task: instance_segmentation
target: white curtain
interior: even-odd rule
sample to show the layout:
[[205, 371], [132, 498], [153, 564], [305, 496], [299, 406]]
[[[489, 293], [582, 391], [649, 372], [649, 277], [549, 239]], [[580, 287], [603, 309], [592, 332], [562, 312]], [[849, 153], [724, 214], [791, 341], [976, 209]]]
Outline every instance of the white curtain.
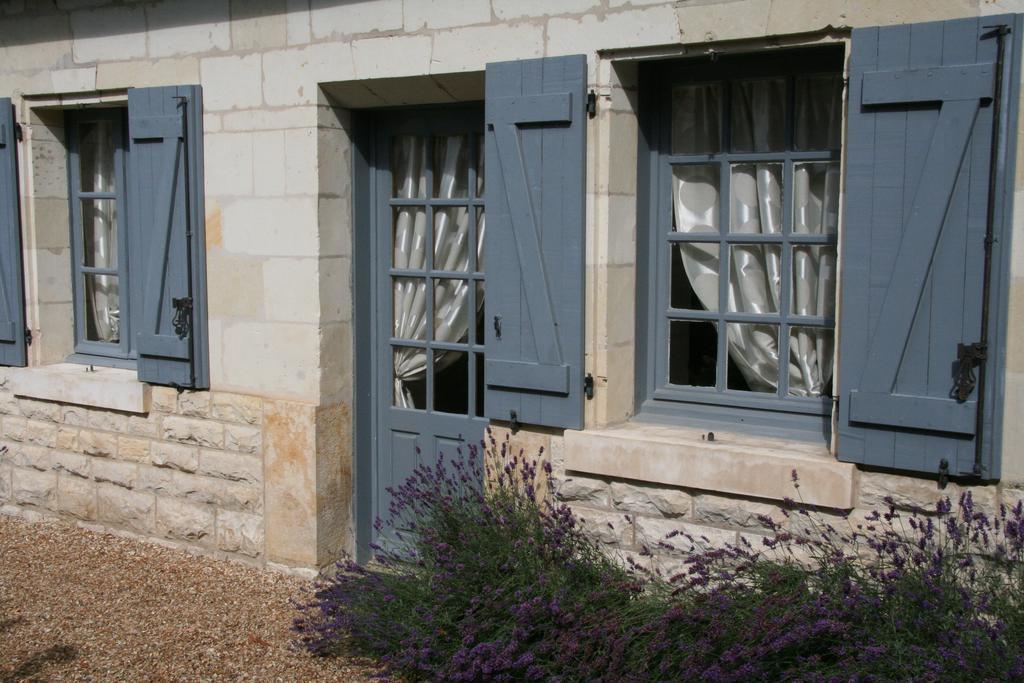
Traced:
[[[466, 138], [461, 136], [438, 137], [435, 149], [435, 188], [427, 187], [427, 138], [412, 136], [397, 137], [393, 168], [396, 197], [408, 199], [428, 197], [436, 188], [435, 196], [444, 200], [468, 197], [468, 151]], [[469, 234], [470, 208], [461, 207], [436, 207], [434, 214], [434, 270], [468, 272], [470, 267]], [[434, 341], [459, 342], [466, 340], [469, 329], [469, 279], [434, 279]], [[393, 288], [394, 334], [396, 338], [426, 341], [430, 328], [427, 318], [427, 286], [425, 278], [395, 278]], [[421, 207], [401, 207], [395, 215], [393, 264], [395, 268], [421, 270], [427, 267], [427, 213]], [[422, 348], [402, 347], [394, 350], [394, 406], [415, 408], [413, 395], [406, 384], [424, 379], [427, 368], [427, 353]], [[435, 369], [443, 369], [457, 360], [458, 354], [434, 351]], [[477, 258], [481, 258], [485, 221], [482, 210], [477, 217]]]
[[[115, 268], [117, 261], [117, 230], [116, 201], [112, 199], [92, 199], [83, 201], [82, 212], [84, 226], [83, 247], [88, 257], [86, 263], [95, 267]], [[114, 192], [114, 146], [111, 127], [105, 122], [82, 125], [81, 147], [85, 153], [80, 154], [83, 189], [100, 192]], [[90, 338], [95, 341], [118, 342], [120, 338], [119, 282], [115, 276], [97, 275], [84, 278], [87, 314], [95, 333]]]
[[[735, 164], [731, 169], [730, 233], [779, 234], [782, 229], [782, 165], [778, 163]], [[778, 313], [781, 303], [782, 253], [779, 245], [732, 244], [726, 310], [747, 313]], [[793, 233], [835, 234], [838, 214], [838, 166], [833, 163], [795, 164], [793, 178]], [[720, 186], [718, 165], [675, 166], [673, 177], [674, 230], [686, 233], [717, 233], [725, 227], [719, 224]], [[780, 365], [777, 325], [730, 323], [727, 332], [729, 355], [752, 391], [776, 392]], [[795, 315], [832, 316], [835, 285], [835, 249], [829, 246], [807, 246], [794, 248], [791, 312]], [[831, 330], [796, 326], [791, 331], [788, 365], [790, 394], [797, 396], [820, 396], [833, 374], [833, 347]], [[686, 278], [705, 309], [718, 311], [720, 260], [719, 243], [686, 243], [679, 247]], [[772, 107], [773, 98], [771, 88], [753, 88], [746, 92], [741, 119], [750, 121], [748, 143], [754, 150], [773, 147], [772, 121], [781, 117]], [[701, 107], [678, 108], [673, 116], [687, 116]], [[684, 128], [701, 125], [698, 121], [673, 123]]]

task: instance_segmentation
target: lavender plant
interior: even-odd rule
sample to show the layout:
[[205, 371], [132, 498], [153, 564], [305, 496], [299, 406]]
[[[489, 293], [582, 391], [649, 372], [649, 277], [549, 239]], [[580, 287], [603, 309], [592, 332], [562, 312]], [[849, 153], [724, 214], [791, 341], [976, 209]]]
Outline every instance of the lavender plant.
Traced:
[[[568, 508], [536, 493], [550, 490], [550, 467], [491, 439], [490, 449], [504, 464], [485, 480], [478, 448], [452, 460], [421, 467], [393, 493], [389, 520], [377, 523], [382, 542], [374, 565], [342, 564], [333, 578], [321, 582], [312, 601], [302, 606], [295, 627], [301, 643], [314, 654], [360, 653], [378, 658], [386, 675], [411, 680], [494, 681], [526, 680], [593, 681], [703, 680], [899, 681], [1024, 679], [1024, 514], [1021, 503], [988, 517], [966, 492], [955, 506], [947, 499], [930, 512], [900, 513], [894, 503], [858, 522], [830, 516], [791, 500], [783, 523], [760, 519], [771, 532], [761, 543], [713, 548], [696, 538], [682, 557], [684, 569], [671, 577], [616, 561], [584, 532]], [[648, 552], [671, 549], [679, 539], [660, 539]]]

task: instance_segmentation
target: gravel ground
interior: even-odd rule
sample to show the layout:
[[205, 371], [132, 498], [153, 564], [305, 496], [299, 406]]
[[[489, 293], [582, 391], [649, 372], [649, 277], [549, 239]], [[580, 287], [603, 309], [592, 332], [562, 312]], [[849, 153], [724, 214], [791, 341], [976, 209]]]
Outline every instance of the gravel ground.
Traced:
[[0, 514], [0, 681], [213, 681], [236, 680], [271, 681], [367, 681], [373, 673], [366, 662], [316, 659], [291, 649], [289, 628], [294, 613], [289, 601], [309, 594], [310, 582], [105, 534], [94, 533], [62, 523], [30, 523]]

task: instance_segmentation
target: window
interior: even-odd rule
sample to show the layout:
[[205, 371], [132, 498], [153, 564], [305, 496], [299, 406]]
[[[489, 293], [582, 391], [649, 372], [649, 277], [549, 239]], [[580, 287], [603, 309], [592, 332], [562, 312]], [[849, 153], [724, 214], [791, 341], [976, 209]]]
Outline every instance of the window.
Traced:
[[72, 287], [74, 303], [75, 353], [86, 359], [101, 362], [127, 361], [136, 357], [131, 330], [129, 271], [129, 235], [125, 225], [127, 215], [125, 198], [126, 108], [103, 108], [68, 112], [66, 119], [69, 155], [69, 186], [72, 257]]
[[652, 151], [649, 238], [648, 398], [671, 405], [718, 404], [747, 410], [824, 415], [830, 411], [833, 373], [842, 100], [841, 52], [831, 50], [662, 65], [646, 82], [653, 114], [649, 120]]

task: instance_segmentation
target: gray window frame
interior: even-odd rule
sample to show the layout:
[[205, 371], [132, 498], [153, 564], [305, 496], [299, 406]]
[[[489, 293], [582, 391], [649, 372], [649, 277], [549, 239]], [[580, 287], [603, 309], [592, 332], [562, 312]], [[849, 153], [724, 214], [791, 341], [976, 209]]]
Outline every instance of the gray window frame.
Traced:
[[[87, 108], [65, 112], [68, 147], [69, 211], [74, 329], [74, 353], [68, 357], [68, 361], [119, 367], [132, 368], [136, 367], [136, 353], [131, 324], [132, 304], [129, 262], [129, 236], [126, 194], [126, 165], [128, 152], [127, 131], [127, 107]], [[86, 192], [81, 190], [79, 125], [97, 121], [110, 121], [113, 127], [115, 184], [114, 192]], [[118, 220], [118, 264], [116, 269], [84, 266], [84, 239], [82, 201], [88, 199], [115, 199]], [[86, 330], [84, 279], [87, 274], [113, 275], [118, 277], [121, 317], [119, 343], [100, 342], [87, 339]]]
[[[780, 358], [789, 358], [789, 326], [831, 327], [837, 337], [835, 318], [792, 316], [789, 311], [792, 280], [792, 246], [837, 244], [838, 235], [792, 234], [791, 229], [793, 163], [830, 161], [840, 163], [840, 150], [803, 152], [792, 149], [795, 78], [823, 74], [842, 74], [842, 48], [837, 46], [748, 55], [723, 55], [712, 61], [707, 57], [645, 65], [640, 78], [640, 125], [638, 189], [638, 272], [647, 275], [638, 277], [637, 356], [637, 414], [658, 419], [694, 418], [704, 423], [752, 426], [763, 432], [818, 439], [829, 434], [833, 397], [811, 398], [788, 396], [788, 374], [782, 367], [775, 395], [728, 389], [728, 352], [725, 324], [767, 322], [778, 325]], [[675, 155], [670, 152], [671, 96], [673, 86], [774, 77], [787, 78], [786, 151], [769, 153], [736, 153], [727, 150], [730, 121], [727, 86], [722, 120], [723, 153]], [[782, 250], [781, 311], [777, 314], [727, 313], [728, 277], [719, 277], [719, 310], [714, 312], [670, 308], [671, 250], [674, 243], [719, 243], [721, 272], [728, 273], [729, 247], [733, 244], [778, 244]], [[731, 163], [778, 162], [783, 164], [783, 231], [778, 236], [729, 233]], [[720, 164], [720, 232], [677, 234], [672, 227], [671, 183], [673, 165]], [[668, 384], [668, 328], [671, 321], [715, 322], [717, 329], [716, 387], [685, 386]]]

